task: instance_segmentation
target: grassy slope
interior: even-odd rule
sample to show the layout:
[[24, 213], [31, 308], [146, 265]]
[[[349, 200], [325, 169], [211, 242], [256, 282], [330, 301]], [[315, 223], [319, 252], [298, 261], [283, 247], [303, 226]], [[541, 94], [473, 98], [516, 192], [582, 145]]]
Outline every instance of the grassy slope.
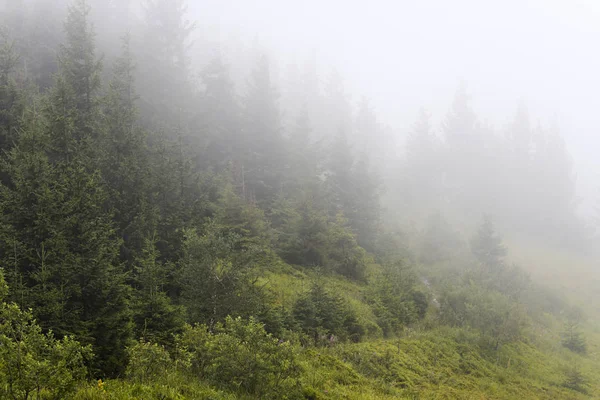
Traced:
[[[574, 301], [586, 305], [592, 316], [584, 328], [590, 352], [584, 356], [574, 354], [560, 346], [560, 322], [549, 315], [544, 329], [531, 329], [528, 342], [506, 345], [496, 354], [486, 356], [478, 353], [475, 337], [464, 331], [435, 326], [430, 317], [419, 327], [404, 332], [401, 338], [384, 340], [376, 329], [372, 329], [368, 340], [358, 344], [341, 344], [328, 348], [314, 348], [302, 350], [300, 357], [304, 372], [302, 378], [303, 386], [312, 391], [317, 399], [555, 399], [577, 399], [600, 398], [600, 327], [595, 308], [599, 303], [590, 301], [594, 281], [586, 282], [576, 278], [583, 273], [591, 273], [591, 264], [564, 253], [558, 253], [531, 246], [526, 253], [512, 244], [511, 253], [516, 261], [529, 266], [533, 277], [567, 291]], [[183, 381], [176, 377], [166, 377], [165, 382], [151, 384], [147, 386], [133, 385], [123, 381], [108, 381], [102, 391], [95, 387], [83, 387], [76, 399], [231, 399], [233, 395], [217, 391], [197, 382]], [[312, 275], [282, 264], [278, 270], [266, 273], [261, 282], [274, 292], [279, 303], [290, 306], [300, 294], [310, 286]], [[375, 318], [363, 300], [364, 287], [340, 278], [320, 277], [352, 303], [362, 320], [375, 327]], [[569, 365], [577, 365], [589, 383], [587, 395], [563, 388], [564, 372]]]

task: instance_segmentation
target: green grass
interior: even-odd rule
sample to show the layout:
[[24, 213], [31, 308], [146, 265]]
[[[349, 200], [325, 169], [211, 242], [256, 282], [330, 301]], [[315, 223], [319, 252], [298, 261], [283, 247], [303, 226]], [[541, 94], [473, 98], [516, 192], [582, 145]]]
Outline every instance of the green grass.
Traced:
[[[414, 331], [402, 338], [390, 340], [374, 340], [356, 344], [341, 344], [331, 347], [302, 349], [300, 356], [303, 371], [301, 381], [306, 393], [317, 399], [470, 399], [548, 399], [546, 400], [600, 398], [600, 387], [596, 379], [600, 364], [597, 357], [575, 355], [561, 348], [556, 348], [553, 352], [543, 351], [531, 344], [519, 343], [503, 346], [497, 353], [483, 354], [477, 348], [474, 335], [459, 329], [439, 328], [422, 332]], [[95, 385], [82, 388], [73, 399], [84, 400], [109, 399], [227, 399], [237, 398], [233, 394], [217, 391], [199, 382], [184, 381], [175, 375], [167, 375], [163, 381], [147, 385], [134, 384], [118, 380], [106, 382], [102, 391]], [[587, 395], [562, 387], [565, 366], [576, 363], [590, 383]]]
[[[591, 272], [592, 262], [568, 253], [529, 246], [519, 248], [509, 242], [511, 257], [530, 272], [534, 280], [557, 290], [565, 290], [569, 300], [583, 305], [590, 317], [583, 327], [588, 349], [587, 355], [574, 354], [560, 345], [561, 316], [547, 314], [537, 316], [521, 342], [506, 344], [496, 350], [481, 346], [477, 334], [464, 329], [439, 326], [435, 317], [436, 309], [432, 307], [424, 322], [405, 330], [399, 338], [383, 339], [375, 328], [362, 343], [339, 343], [331, 347], [309, 347], [299, 349], [299, 362], [302, 370], [300, 381], [307, 399], [347, 399], [351, 400], [390, 399], [500, 399], [600, 399], [600, 326], [595, 309], [599, 301], [590, 304], [589, 292], [577, 293], [584, 285], [591, 291], [594, 284], [569, 275]], [[81, 400], [111, 399], [159, 399], [163, 400], [196, 399], [232, 399], [241, 397], [209, 387], [206, 383], [182, 378], [175, 373], [166, 372], [164, 378], [145, 386], [120, 379], [107, 381], [101, 390], [95, 383], [80, 388], [74, 399]], [[313, 270], [280, 265], [265, 273], [258, 283], [270, 289], [278, 303], [290, 308], [299, 296], [309, 289], [314, 279], [319, 279], [349, 302], [366, 326], [376, 326], [375, 317], [365, 301], [366, 286], [335, 276], [319, 275]], [[575, 365], [587, 381], [587, 394], [564, 388], [567, 370]], [[433, 280], [443, 281], [445, 272], [428, 267], [421, 270]]]

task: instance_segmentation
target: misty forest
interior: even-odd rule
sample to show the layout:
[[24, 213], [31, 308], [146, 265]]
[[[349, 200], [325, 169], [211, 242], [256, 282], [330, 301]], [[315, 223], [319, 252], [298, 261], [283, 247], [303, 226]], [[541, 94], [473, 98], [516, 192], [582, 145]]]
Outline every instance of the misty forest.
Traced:
[[344, 77], [344, 65], [328, 65], [310, 51], [291, 59], [264, 44], [259, 35], [217, 35], [200, 0], [2, 0], [0, 12], [0, 399], [43, 399], [571, 399], [600, 398], [600, 240], [596, 232], [600, 214], [583, 206], [577, 170], [566, 133], [557, 119], [531, 113], [526, 102], [514, 102], [498, 124], [476, 111], [477, 98], [467, 77], [452, 80], [454, 94], [440, 112], [413, 98], [401, 124], [390, 121]]

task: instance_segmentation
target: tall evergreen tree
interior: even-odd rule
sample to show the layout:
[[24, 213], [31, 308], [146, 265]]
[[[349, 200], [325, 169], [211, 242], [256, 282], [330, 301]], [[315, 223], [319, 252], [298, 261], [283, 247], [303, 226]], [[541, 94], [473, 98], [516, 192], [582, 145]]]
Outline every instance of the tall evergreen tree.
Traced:
[[14, 42], [6, 31], [0, 30], [0, 150], [7, 151], [12, 147], [17, 137], [17, 131], [19, 124], [19, 120], [22, 116], [25, 104], [22, 91], [18, 87], [14, 75], [19, 59], [16, 53]]
[[345, 132], [341, 129], [330, 147], [329, 162], [327, 166], [327, 177], [326, 182], [329, 194], [331, 197], [330, 207], [332, 207], [332, 215], [342, 212], [348, 215], [355, 213], [354, 195], [354, 189], [352, 175], [354, 168], [355, 161], [352, 153], [352, 149]]
[[253, 71], [248, 84], [248, 92], [245, 99], [244, 110], [244, 196], [249, 200], [256, 203], [262, 207], [268, 208], [270, 204], [281, 191], [283, 169], [285, 164], [285, 150], [278, 101], [278, 93], [272, 82], [270, 67], [268, 58], [264, 55], [258, 60], [258, 64]]
[[442, 163], [440, 159], [440, 149], [431, 125], [430, 114], [421, 109], [417, 120], [413, 126], [406, 142], [406, 158], [403, 167], [402, 179], [398, 183], [405, 187], [399, 189], [411, 209], [429, 210], [433, 206], [441, 204], [442, 188]]
[[323, 116], [323, 128], [327, 139], [335, 139], [335, 135], [340, 129], [350, 135], [352, 131], [352, 109], [349, 97], [344, 86], [343, 78], [339, 72], [334, 69], [331, 72], [324, 86], [324, 106], [327, 111], [327, 115]]
[[[138, 45], [144, 51], [141, 59], [139, 89], [142, 99], [142, 114], [147, 121], [151, 121], [154, 125], [180, 135], [187, 136], [187, 125], [190, 115], [189, 105], [193, 94], [191, 80], [189, 62], [190, 36], [196, 26], [186, 18], [187, 10], [187, 0], [144, 0], [143, 5], [145, 26], [143, 30], [143, 42]], [[162, 77], [158, 81], [155, 77]]]
[[114, 231], [111, 213], [106, 211], [107, 193], [100, 174], [96, 169], [97, 163], [95, 149], [101, 128], [97, 95], [99, 84], [98, 74], [100, 66], [94, 55], [93, 34], [87, 22], [89, 8], [84, 0], [79, 0], [70, 9], [66, 24], [67, 40], [60, 57], [61, 70], [56, 89], [49, 98], [44, 116], [32, 112], [29, 125], [20, 136], [17, 144], [7, 157], [6, 168], [10, 184], [4, 187], [2, 199], [5, 206], [7, 226], [5, 240], [12, 245], [13, 251], [8, 262], [14, 272], [11, 277], [16, 284], [14, 294], [16, 300], [34, 308], [38, 320], [43, 328], [51, 329], [59, 335], [76, 335], [82, 343], [92, 344], [97, 357], [94, 365], [98, 374], [117, 373], [124, 368], [125, 347], [131, 335], [128, 305], [129, 294], [118, 259], [119, 239]]
[[129, 335], [128, 291], [117, 261], [119, 242], [112, 227], [111, 215], [105, 212], [106, 195], [98, 173], [89, 173], [80, 162], [54, 165], [50, 162], [45, 150], [49, 148], [49, 136], [44, 132], [45, 122], [38, 114], [38, 121], [25, 128], [17, 144], [6, 159], [6, 168], [10, 181], [10, 187], [3, 187], [2, 200], [6, 225], [3, 236], [4, 244], [13, 251], [5, 253], [4, 268], [10, 267], [9, 279], [13, 282], [12, 297], [18, 303], [34, 309], [37, 320], [44, 329], [51, 329], [60, 336], [76, 335], [82, 343], [92, 344], [97, 355], [95, 366], [101, 373], [116, 373], [123, 368], [124, 351]]
[[483, 266], [489, 269], [496, 270], [502, 268], [504, 265], [504, 258], [507, 252], [506, 249], [502, 243], [502, 240], [495, 231], [493, 223], [490, 217], [485, 215], [476, 236], [471, 240], [471, 247], [472, 253]]
[[295, 125], [290, 131], [290, 135], [287, 141], [288, 151], [287, 150], [288, 160], [286, 174], [287, 176], [285, 186], [286, 192], [297, 197], [309, 191], [312, 195], [316, 195], [320, 188], [321, 184], [321, 180], [319, 176], [322, 170], [323, 166], [320, 160], [319, 143], [312, 142], [313, 132], [307, 105], [301, 108], [300, 114], [297, 117]]
[[443, 124], [443, 132], [447, 143], [444, 161], [444, 165], [446, 173], [447, 190], [449, 191], [449, 199], [456, 208], [465, 213], [472, 213], [479, 212], [481, 207], [478, 203], [479, 185], [485, 177], [481, 176], [482, 169], [472, 168], [473, 165], [484, 165], [483, 153], [483, 138], [478, 120], [470, 105], [466, 84], [463, 82], [459, 87], [450, 110]]
[[201, 106], [195, 124], [200, 127], [202, 134], [201, 140], [197, 142], [199, 149], [199, 167], [206, 168], [210, 167], [219, 172], [231, 167], [237, 173], [235, 181], [239, 181], [239, 171], [241, 167], [241, 111], [234, 85], [229, 73], [229, 69], [219, 54], [201, 71], [201, 78], [204, 89], [201, 95]]
[[65, 25], [66, 42], [61, 47], [59, 58], [60, 71], [47, 108], [48, 117], [51, 124], [50, 130], [51, 134], [52, 160], [70, 162], [75, 158], [90, 157], [94, 149], [93, 142], [98, 139], [101, 130], [98, 125], [100, 77], [102, 65], [95, 52], [95, 34], [89, 20], [90, 8], [86, 0], [76, 0], [70, 8]]
[[352, 213], [347, 214], [351, 225], [357, 235], [357, 240], [359, 244], [369, 250], [374, 248], [380, 228], [380, 216], [381, 210], [380, 197], [380, 182], [370, 163], [368, 156], [363, 153], [356, 163], [352, 172], [352, 176], [355, 198], [354, 202], [357, 206]]
[[132, 307], [137, 336], [149, 341], [165, 344], [172, 343], [175, 334], [179, 333], [183, 326], [185, 320], [184, 309], [180, 306], [173, 305], [166, 292], [167, 286], [167, 275], [173, 268], [159, 261], [159, 254], [155, 245], [157, 239], [154, 235], [145, 240], [143, 251], [135, 263], [134, 274], [134, 285], [135, 291]]

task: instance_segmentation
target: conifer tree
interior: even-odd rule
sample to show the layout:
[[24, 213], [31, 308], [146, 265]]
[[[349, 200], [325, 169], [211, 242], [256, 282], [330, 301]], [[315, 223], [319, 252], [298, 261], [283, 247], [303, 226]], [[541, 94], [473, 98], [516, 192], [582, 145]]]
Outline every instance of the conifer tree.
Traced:
[[15, 284], [14, 299], [32, 308], [43, 329], [52, 329], [58, 336], [75, 335], [83, 344], [92, 344], [96, 356], [94, 367], [97, 374], [118, 374], [124, 367], [125, 346], [131, 335], [130, 316], [128, 306], [129, 292], [122, 269], [118, 262], [119, 239], [113, 227], [112, 215], [106, 211], [108, 193], [97, 167], [95, 142], [101, 131], [97, 94], [99, 87], [98, 75], [100, 66], [94, 55], [93, 33], [87, 22], [89, 9], [85, 0], [79, 0], [70, 9], [66, 25], [67, 41], [61, 54], [61, 71], [57, 84], [47, 103], [44, 116], [30, 110], [29, 123], [5, 161], [10, 185], [4, 187], [2, 196], [7, 224], [5, 239], [13, 249], [7, 264], [12, 266], [12, 279]]
[[0, 29], [0, 149], [4, 151], [9, 151], [12, 147], [16, 139], [17, 131], [19, 124], [19, 119], [22, 115], [24, 108], [24, 101], [22, 92], [17, 86], [14, 75], [19, 59], [15, 47], [14, 41], [6, 31]]
[[269, 61], [267, 57], [262, 55], [252, 73], [248, 86], [248, 92], [245, 99], [244, 110], [244, 195], [247, 200], [254, 202], [266, 209], [281, 191], [282, 179], [282, 173], [286, 156], [278, 103], [278, 94], [272, 82]]
[[456, 209], [466, 213], [472, 213], [483, 210], [478, 197], [481, 193], [479, 191], [482, 180], [488, 178], [482, 174], [483, 168], [472, 168], [473, 165], [485, 165], [483, 148], [484, 140], [477, 117], [471, 107], [466, 85], [463, 81], [459, 87], [450, 110], [443, 124], [443, 131], [447, 146], [443, 159], [446, 177], [448, 195]]
[[333, 68], [326, 82], [324, 89], [324, 104], [327, 114], [324, 118], [324, 126], [325, 134], [328, 139], [335, 139], [336, 132], [343, 131], [349, 134], [352, 132], [352, 108], [350, 104], [349, 97], [345, 89], [343, 79], [339, 71]]
[[308, 191], [310, 195], [315, 195], [320, 190], [321, 182], [319, 176], [323, 167], [322, 163], [319, 158], [319, 148], [318, 143], [312, 143], [313, 131], [309, 114], [308, 108], [305, 104], [301, 109], [296, 121], [295, 126], [291, 129], [289, 138], [287, 142], [288, 148], [288, 167], [286, 171], [286, 176], [285, 189], [289, 196], [293, 194], [296, 198], [306, 195]]
[[345, 132], [340, 130], [331, 147], [327, 169], [327, 175], [326, 182], [329, 194], [331, 196], [330, 203], [330, 207], [333, 207], [332, 211], [332, 215], [342, 212], [347, 215], [353, 215], [356, 208], [353, 181], [353, 172], [355, 163], [351, 147]]
[[48, 149], [49, 136], [44, 133], [44, 120], [38, 116], [34, 123], [24, 130], [19, 141], [6, 160], [6, 169], [11, 184], [2, 189], [2, 201], [6, 224], [3, 234], [5, 245], [13, 250], [3, 260], [4, 268], [10, 267], [9, 280], [15, 284], [10, 297], [23, 306], [33, 308], [37, 319], [44, 329], [51, 329], [59, 336], [74, 335], [83, 343], [93, 345], [97, 358], [94, 365], [100, 373], [117, 373], [123, 366], [124, 349], [130, 334], [128, 304], [129, 294], [117, 261], [119, 242], [112, 227], [111, 216], [104, 211], [106, 196], [99, 174], [87, 172], [85, 167], [77, 161], [53, 166], [44, 150]]
[[[196, 26], [186, 18], [187, 10], [187, 0], [145, 0], [143, 3], [145, 28], [144, 33], [144, 43], [139, 45], [144, 52], [141, 58], [139, 89], [143, 101], [142, 114], [147, 122], [151, 122], [154, 126], [171, 131], [174, 137], [178, 135], [187, 136], [187, 125], [189, 121], [189, 106], [193, 95], [189, 65], [190, 36]], [[155, 77], [162, 77], [158, 81]]]
[[125, 36], [123, 42], [123, 55], [117, 59], [113, 69], [113, 77], [110, 83], [108, 93], [103, 100], [104, 127], [102, 132], [100, 164], [103, 178], [110, 189], [109, 206], [115, 213], [114, 218], [123, 241], [120, 257], [130, 265], [136, 257], [141, 256], [144, 240], [156, 227], [158, 216], [155, 208], [151, 205], [150, 182], [151, 177], [150, 150], [146, 144], [147, 134], [137, 123], [138, 113], [136, 103], [138, 98], [135, 88], [135, 67], [130, 47], [129, 37]]
[[471, 251], [480, 263], [487, 268], [494, 269], [498, 269], [504, 267], [504, 258], [507, 252], [505, 247], [502, 243], [502, 240], [495, 231], [493, 223], [490, 217], [485, 215], [476, 236], [471, 240]]
[[584, 354], [587, 350], [587, 344], [581, 330], [581, 326], [583, 319], [582, 313], [578, 308], [567, 310], [567, 313], [562, 334], [562, 339], [561, 341], [563, 346], [574, 352]]
[[155, 245], [157, 238], [154, 236], [146, 239], [142, 255], [136, 261], [134, 271], [134, 285], [135, 289], [133, 305], [133, 319], [136, 325], [136, 334], [145, 340], [163, 344], [171, 344], [175, 336], [182, 328], [185, 320], [183, 307], [173, 305], [166, 292], [167, 274], [173, 269], [159, 261], [159, 255]]
[[[219, 54], [202, 70], [201, 77], [204, 89], [201, 95], [201, 107], [198, 113], [196, 125], [200, 127], [202, 132], [202, 140], [198, 143], [199, 151], [199, 159], [198, 166], [204, 168], [211, 168], [220, 173], [227, 168], [233, 168], [235, 173], [241, 169], [241, 126], [240, 122], [241, 112], [233, 82], [230, 76], [228, 66], [224, 64], [222, 58]], [[239, 173], [233, 177], [239, 182]]]
[[195, 232], [187, 230], [183, 256], [180, 262], [181, 268], [182, 302], [186, 305], [190, 322], [198, 322], [213, 326], [224, 319], [227, 315], [248, 317], [252, 315], [259, 315], [261, 310], [265, 305], [266, 300], [261, 288], [256, 285], [256, 267], [265, 261], [265, 252], [258, 244], [248, 240], [238, 233], [225, 226], [221, 226], [213, 222], [206, 227], [206, 232], [200, 236]]
[[406, 158], [403, 170], [402, 179], [399, 183], [403, 185], [401, 191], [411, 209], [422, 207], [423, 209], [428, 208], [432, 205], [439, 205], [442, 194], [442, 173], [439, 147], [431, 126], [431, 116], [425, 110], [421, 109], [417, 120], [414, 124], [406, 143]]
[[354, 167], [352, 171], [353, 175], [352, 179], [356, 198], [354, 202], [358, 205], [352, 214], [347, 214], [350, 223], [357, 235], [357, 240], [359, 244], [369, 250], [373, 249], [380, 229], [380, 214], [381, 208], [379, 195], [380, 193], [380, 183], [378, 178], [374, 172], [367, 155], [363, 153]]
[[92, 155], [95, 148], [92, 143], [100, 136], [100, 129], [98, 125], [100, 77], [102, 65], [100, 60], [96, 57], [95, 44], [95, 34], [89, 20], [90, 8], [86, 0], [76, 0], [70, 8], [65, 25], [66, 42], [61, 47], [59, 58], [60, 71], [47, 108], [48, 117], [50, 124], [52, 152], [51, 157], [52, 161], [62, 161], [69, 162], [76, 158], [96, 157]]

